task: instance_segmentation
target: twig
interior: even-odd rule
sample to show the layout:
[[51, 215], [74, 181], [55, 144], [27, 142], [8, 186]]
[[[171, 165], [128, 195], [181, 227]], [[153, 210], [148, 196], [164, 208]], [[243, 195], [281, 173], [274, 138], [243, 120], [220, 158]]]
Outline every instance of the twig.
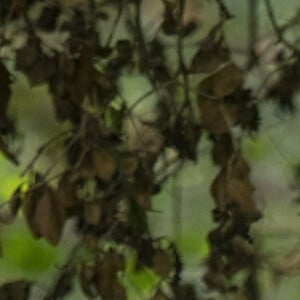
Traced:
[[182, 191], [178, 184], [178, 178], [175, 174], [173, 181], [173, 199], [174, 197], [173, 206], [173, 222], [172, 226], [173, 232], [173, 238], [176, 243], [180, 242], [181, 237], [182, 225], [182, 202], [183, 198]]
[[113, 22], [111, 30], [106, 43], [106, 47], [109, 47], [111, 43], [119, 23], [121, 19], [123, 8], [123, 0], [121, 0], [119, 4], [118, 3], [118, 8], [116, 17]]
[[183, 51], [183, 19], [185, 3], [185, 0], [179, 0], [179, 30], [177, 42], [177, 48], [179, 64], [179, 72], [182, 73], [183, 77], [184, 97], [184, 102], [177, 116], [177, 120], [181, 115], [185, 108], [189, 105], [190, 101], [189, 92], [189, 80], [186, 67], [185, 65]]
[[286, 46], [288, 48], [298, 55], [300, 55], [300, 50], [296, 48], [293, 44], [286, 40], [283, 35], [283, 28], [278, 25], [276, 20], [270, 0], [265, 0], [265, 4], [267, 11], [268, 16], [271, 22], [273, 28], [277, 36], [279, 42], [280, 42]]
[[[141, 102], [153, 94], [157, 92], [157, 87], [154, 87], [154, 88], [150, 90], [138, 98], [128, 109], [129, 113], [130, 112], [136, 108]], [[175, 78], [159, 86], [159, 89], [167, 88], [168, 87], [176, 83], [177, 83], [177, 78]]]
[[62, 299], [70, 290], [71, 284], [72, 286], [72, 280], [74, 276], [75, 278], [76, 272], [74, 269], [75, 267], [74, 265], [77, 257], [76, 255], [81, 248], [83, 243], [79, 242], [75, 244], [75, 245], [70, 252], [67, 261], [62, 268], [61, 267], [62, 271], [61, 273], [58, 277], [53, 287], [47, 293], [43, 298], [43, 300], [49, 300]]
[[49, 167], [48, 168], [44, 173], [45, 178], [48, 174], [49, 174], [62, 158], [64, 155], [74, 144], [80, 137], [81, 136], [81, 132], [77, 133], [79, 134], [74, 135], [74, 136], [71, 140], [61, 152], [57, 155], [53, 164]]
[[33, 166], [39, 158], [44, 151], [56, 141], [63, 137], [72, 132], [70, 129], [60, 133], [52, 138], [44, 144], [37, 149], [36, 154], [20, 174], [20, 177], [23, 177], [29, 170], [33, 168]]
[[248, 0], [249, 13], [248, 22], [249, 33], [248, 48], [248, 68], [252, 68], [251, 67], [256, 60], [257, 59], [254, 50], [255, 45], [257, 41], [259, 25], [259, 20], [257, 12], [258, 12], [258, 0]]

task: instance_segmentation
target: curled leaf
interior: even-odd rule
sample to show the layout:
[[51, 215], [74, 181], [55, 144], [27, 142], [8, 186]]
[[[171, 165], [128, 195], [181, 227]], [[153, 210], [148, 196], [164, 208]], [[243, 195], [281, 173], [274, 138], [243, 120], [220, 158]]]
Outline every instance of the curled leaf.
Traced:
[[61, 207], [53, 190], [48, 186], [45, 185], [41, 187], [30, 192], [30, 190], [25, 197], [25, 202], [23, 206], [23, 211], [26, 219], [33, 234], [36, 238], [45, 237], [50, 244], [55, 245], [59, 242], [61, 237], [63, 226], [65, 221], [65, 217]]
[[93, 160], [95, 175], [99, 178], [106, 182], [110, 181], [115, 173], [117, 169], [117, 165], [111, 153], [107, 150], [102, 149], [98, 149], [93, 152], [92, 157], [93, 155]]
[[199, 93], [204, 92], [211, 94], [214, 96], [219, 98], [229, 96], [243, 84], [244, 78], [244, 73], [239, 67], [232, 63], [230, 63], [224, 67], [202, 81], [198, 87]]

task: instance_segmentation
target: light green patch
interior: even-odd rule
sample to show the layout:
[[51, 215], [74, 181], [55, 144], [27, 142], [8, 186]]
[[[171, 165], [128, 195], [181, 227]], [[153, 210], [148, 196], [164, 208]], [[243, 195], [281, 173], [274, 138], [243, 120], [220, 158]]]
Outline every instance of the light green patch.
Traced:
[[1, 153], [0, 155], [0, 166], [1, 170], [0, 175], [0, 198], [3, 202], [3, 200], [8, 200], [17, 187], [23, 182], [24, 182], [24, 179], [20, 178], [19, 175], [19, 170], [8, 161], [6, 159]]
[[136, 268], [136, 254], [132, 251], [128, 256], [126, 261], [126, 265], [125, 276], [122, 277], [121, 281], [127, 291], [128, 299], [134, 300], [138, 300], [149, 299], [149, 295], [153, 292], [160, 279], [151, 269], [147, 268], [143, 268], [137, 271]]
[[149, 296], [153, 291], [157, 285], [159, 281], [159, 279], [152, 270], [146, 268], [140, 271], [128, 274], [124, 277], [123, 282], [124, 285], [127, 289], [128, 295], [128, 299], [136, 299], [140, 300], [145, 299], [149, 299]]
[[56, 248], [52, 247], [43, 239], [37, 240], [32, 237], [30, 232], [24, 228], [17, 227], [13, 229], [6, 232], [2, 236], [2, 241], [3, 255], [2, 260], [12, 267], [19, 269], [27, 273], [36, 274], [46, 271], [49, 267], [53, 265], [58, 252]]
[[245, 157], [251, 160], [261, 160], [265, 158], [269, 153], [270, 149], [270, 146], [267, 139], [262, 137], [258, 137], [256, 138], [248, 138], [243, 140], [242, 145], [242, 151], [245, 155]]
[[202, 258], [206, 256], [208, 254], [209, 248], [208, 250], [208, 245], [206, 241], [206, 237], [204, 234], [199, 237], [199, 234], [195, 235], [185, 232], [177, 243], [178, 248], [180, 253], [182, 253], [187, 256], [190, 256]]

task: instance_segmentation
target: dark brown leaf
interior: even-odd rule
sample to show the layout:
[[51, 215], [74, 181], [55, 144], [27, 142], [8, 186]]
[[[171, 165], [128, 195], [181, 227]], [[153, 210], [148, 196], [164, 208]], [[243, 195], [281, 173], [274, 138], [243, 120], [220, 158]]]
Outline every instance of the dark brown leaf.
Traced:
[[65, 173], [61, 178], [59, 181], [57, 193], [58, 197], [59, 205], [63, 207], [64, 209], [68, 211], [72, 211], [72, 209], [77, 207], [79, 203], [79, 200], [76, 194], [76, 186], [74, 182], [72, 181], [71, 177], [71, 173]]
[[83, 265], [82, 267], [79, 275], [81, 287], [83, 291], [87, 296], [92, 298], [97, 297], [98, 293], [97, 288], [95, 282], [95, 277], [96, 271], [95, 273], [95, 268], [91, 266]]
[[104, 149], [99, 149], [94, 151], [92, 155], [93, 159], [93, 164], [95, 175], [100, 179], [106, 182], [110, 181], [114, 175], [117, 169], [117, 165], [115, 160], [109, 151]]
[[84, 208], [84, 219], [86, 224], [93, 225], [97, 225], [100, 223], [102, 214], [102, 208], [100, 204], [101, 203], [85, 203]]
[[234, 64], [230, 63], [224, 67], [202, 81], [198, 87], [199, 93], [204, 92], [208, 93], [216, 97], [223, 97], [228, 96], [236, 90], [243, 84], [244, 78], [244, 74], [242, 70]]
[[0, 207], [0, 222], [3, 223], [8, 224], [14, 221], [16, 217], [18, 211], [21, 205], [21, 198], [20, 191], [20, 187], [18, 187], [16, 191], [13, 193], [12, 198], [11, 200], [7, 202], [2, 204]]
[[45, 237], [51, 245], [56, 245], [60, 240], [65, 218], [62, 208], [59, 204], [56, 196], [53, 190], [48, 186], [45, 185], [31, 192], [27, 192], [24, 200], [23, 211], [31, 230], [33, 234], [36, 238]]
[[15, 281], [4, 284], [0, 287], [0, 299], [3, 300], [28, 300], [30, 291], [31, 283], [26, 281], [20, 281], [22, 280], [18, 281]]
[[230, 58], [228, 48], [224, 45], [223, 38], [215, 42], [210, 40], [206, 42], [208, 44], [201, 43], [200, 48], [196, 53], [192, 59], [191, 64], [190, 71], [193, 73], [210, 73], [214, 71], [222, 64], [228, 62]]
[[0, 116], [2, 116], [6, 114], [8, 104], [10, 96], [11, 96], [11, 91], [10, 86], [11, 82], [10, 75], [6, 67], [2, 61], [0, 59]]
[[173, 269], [174, 269], [174, 264], [170, 254], [165, 251], [161, 249], [157, 249], [154, 253], [153, 258], [153, 268], [154, 272], [164, 279], [168, 277]]

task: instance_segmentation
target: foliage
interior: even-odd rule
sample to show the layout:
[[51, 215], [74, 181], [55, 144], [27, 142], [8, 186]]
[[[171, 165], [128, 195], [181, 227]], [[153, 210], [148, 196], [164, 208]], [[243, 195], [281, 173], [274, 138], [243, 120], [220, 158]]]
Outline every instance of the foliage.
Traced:
[[[262, 217], [253, 197], [254, 186], [250, 178], [250, 167], [241, 150], [241, 138], [260, 130], [260, 102], [264, 99], [275, 101], [282, 110], [295, 111], [294, 96], [299, 91], [300, 57], [296, 42], [287, 40], [285, 34], [298, 21], [297, 16], [282, 28], [277, 24], [270, 1], [266, 0], [266, 7], [276, 35], [275, 44], [280, 43], [283, 47], [274, 60], [276, 77], [273, 81], [274, 70], [269, 74], [258, 90], [245, 87], [246, 77], [258, 66], [263, 55], [250, 44], [248, 65], [243, 67], [235, 62], [225, 37], [224, 26], [233, 16], [221, 0], [215, 0], [219, 13], [218, 23], [212, 26], [204, 38], [197, 42], [197, 50], [189, 60], [184, 52], [186, 40], [202, 29], [198, 22], [185, 16], [187, 5], [193, 5], [193, 1], [172, 1], [162, 0], [163, 16], [154, 33], [147, 34], [143, 24], [142, 0], [107, 1], [103, 0], [77, 1], [34, 1], [16, 0], [0, 2], [0, 39], [1, 47], [0, 70], [0, 150], [14, 164], [18, 164], [18, 158], [9, 145], [17, 136], [16, 122], [7, 114], [15, 72], [22, 72], [32, 86], [47, 84], [58, 122], [66, 123], [67, 128], [42, 145], [21, 174], [29, 177], [27, 187], [22, 184], [15, 190], [10, 200], [1, 206], [0, 215], [1, 223], [12, 223], [20, 210], [34, 239], [44, 239], [55, 248], [60, 243], [66, 222], [71, 219], [75, 220], [79, 242], [71, 253], [52, 288], [47, 292], [43, 299], [62, 299], [70, 293], [76, 276], [87, 298], [126, 299], [126, 265], [134, 255], [134, 270], [151, 269], [155, 276], [151, 299], [199, 299], [194, 285], [181, 283], [181, 273], [184, 267], [176, 244], [163, 238], [154, 238], [149, 229], [146, 213], [152, 210], [152, 197], [159, 193], [166, 180], [178, 173], [186, 161], [197, 161], [199, 144], [204, 134], [208, 136], [212, 146], [210, 155], [219, 170], [210, 188], [215, 207], [212, 213], [215, 226], [208, 234], [209, 252], [206, 264], [207, 270], [203, 279], [208, 288], [236, 299], [261, 299], [257, 273], [263, 266], [262, 257], [254, 246], [250, 233], [251, 225]], [[151, 89], [134, 101], [124, 98], [121, 82], [137, 74], [146, 78], [151, 85]], [[0, 288], [1, 299], [28, 299], [32, 283], [24, 280], [7, 283]], [[36, 171], [35, 164], [50, 148], [57, 156], [46, 171]], [[284, 263], [273, 268], [276, 276], [299, 271], [299, 256], [295, 255], [295, 262], [289, 267]], [[171, 59], [166, 55], [170, 42], [176, 50], [176, 57]], [[139, 107], [148, 100], [150, 114], [146, 116]], [[114, 38], [122, 23], [125, 38]], [[233, 280], [237, 274], [245, 274], [240, 283], [236, 285]], [[58, 173], [52, 174], [59, 162], [61, 169]], [[255, 31], [252, 27], [252, 40], [256, 40]]]

